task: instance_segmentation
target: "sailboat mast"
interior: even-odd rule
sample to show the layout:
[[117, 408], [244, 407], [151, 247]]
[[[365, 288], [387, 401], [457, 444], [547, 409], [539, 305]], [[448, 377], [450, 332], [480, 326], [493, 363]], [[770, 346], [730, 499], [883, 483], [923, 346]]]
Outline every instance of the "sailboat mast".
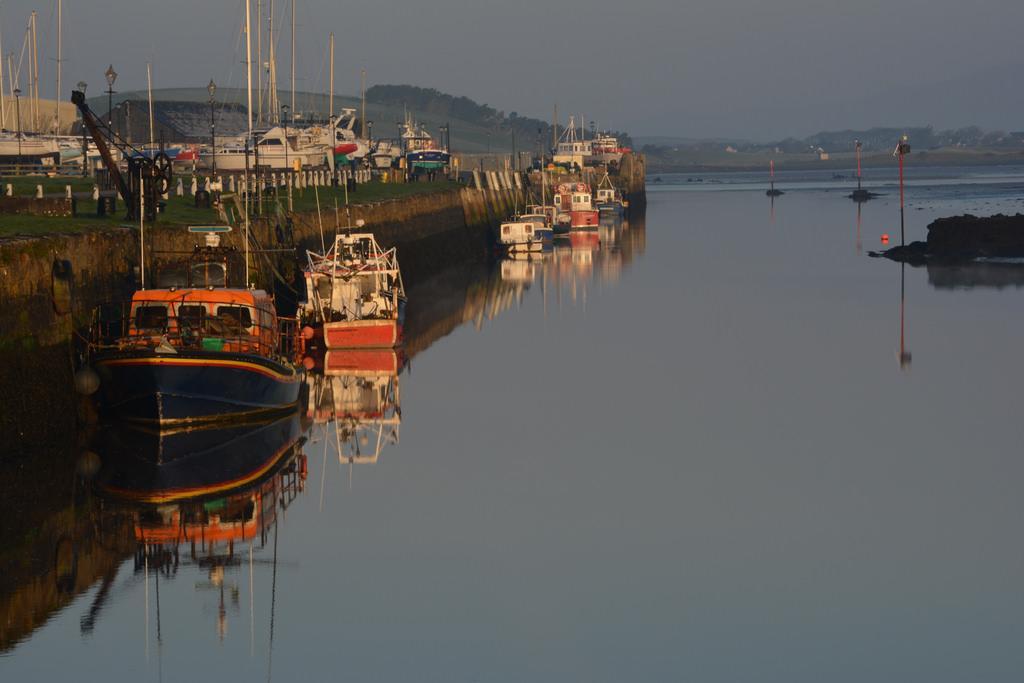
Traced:
[[246, 68], [247, 96], [247, 129], [248, 135], [246, 141], [246, 162], [245, 185], [247, 189], [246, 200], [243, 204], [244, 218], [244, 227], [245, 285], [247, 289], [250, 285], [249, 235], [250, 229], [248, 202], [249, 171], [248, 154], [248, 147], [253, 138], [252, 93], [251, 37], [251, 0], [245, 0]]
[[333, 121], [334, 89], [334, 65], [335, 67], [334, 50], [335, 46], [334, 39], [334, 32], [331, 32], [329, 39], [330, 50], [329, 61], [329, 79], [330, 83], [329, 92], [329, 121]]
[[150, 150], [155, 149], [154, 132], [154, 114], [152, 90], [151, 63], [147, 62], [147, 89], [148, 97], [149, 119], [149, 134]]
[[[366, 138], [366, 105], [365, 92], [366, 70], [364, 67], [361, 71], [361, 105], [360, 132], [362, 137]], [[408, 121], [408, 115], [406, 111], [406, 118]]]
[[256, 9], [256, 17], [257, 39], [256, 43], [257, 63], [257, 110], [256, 119], [257, 125], [261, 125], [263, 120], [263, 85], [262, 81], [263, 77], [262, 66], [263, 62], [262, 57], [262, 0], [257, 0]]
[[39, 94], [38, 90], [39, 78], [38, 49], [37, 51], [37, 12], [33, 10], [31, 13], [30, 25], [31, 23], [31, 35], [32, 57], [33, 70], [31, 88], [31, 94], [33, 105], [33, 113], [32, 118], [33, 128], [34, 132], [39, 130]]
[[296, 65], [295, 56], [295, 0], [291, 0], [291, 91], [290, 114], [294, 118], [296, 111], [296, 93], [295, 70]]
[[554, 108], [552, 124], [552, 149], [555, 149], [557, 146], [558, 134], [558, 108], [557, 101], [554, 105]]
[[247, 131], [250, 138], [252, 137], [253, 124], [252, 99], [252, 77], [251, 54], [251, 4], [250, 0], [245, 0], [245, 27], [246, 49], [246, 57], [245, 61], [246, 67], [247, 97]]
[[269, 118], [272, 123], [279, 123], [279, 110], [278, 103], [276, 63], [276, 47], [274, 35], [274, 0], [270, 0], [269, 5], [268, 23], [269, 59], [268, 88], [268, 96]]
[[5, 99], [3, 90], [4, 78], [3, 60], [2, 37], [2, 28], [0, 28], [0, 128], [6, 129], [6, 116]]
[[57, 59], [56, 89], [55, 102], [55, 134], [60, 134], [60, 106], [62, 87], [62, 0], [58, 0], [57, 7], [57, 34], [58, 38]]

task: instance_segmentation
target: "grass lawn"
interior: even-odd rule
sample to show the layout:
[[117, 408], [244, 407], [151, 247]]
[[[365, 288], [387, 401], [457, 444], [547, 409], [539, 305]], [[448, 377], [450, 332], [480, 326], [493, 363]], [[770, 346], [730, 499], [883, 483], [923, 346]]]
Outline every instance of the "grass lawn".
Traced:
[[[78, 233], [125, 224], [123, 202], [119, 202], [115, 215], [101, 218], [96, 216], [96, 203], [90, 199], [78, 201], [76, 217], [54, 217], [0, 214], [0, 237], [20, 235], [35, 236], [58, 233]], [[403, 184], [372, 182], [361, 185], [348, 197], [351, 204], [374, 202], [448, 190], [460, 187], [457, 182], [443, 181]], [[172, 197], [167, 201], [167, 211], [159, 216], [158, 223], [165, 225], [193, 225], [219, 223], [218, 213], [215, 209], [195, 208], [193, 197]], [[48, 178], [41, 176], [5, 178], [0, 182], [14, 184], [14, 195], [33, 196], [36, 184], [43, 184], [45, 193], [61, 193], [66, 185], [71, 184], [74, 192], [92, 191], [92, 179], [77, 177]], [[293, 205], [296, 212], [315, 211], [318, 192], [322, 211], [332, 210], [336, 199], [339, 207], [344, 205], [345, 193], [343, 188], [319, 187], [316, 192], [310, 187], [303, 190], [293, 190]], [[281, 201], [282, 208], [286, 207], [286, 195], [282, 192]], [[184, 177], [186, 188], [191, 180]]]

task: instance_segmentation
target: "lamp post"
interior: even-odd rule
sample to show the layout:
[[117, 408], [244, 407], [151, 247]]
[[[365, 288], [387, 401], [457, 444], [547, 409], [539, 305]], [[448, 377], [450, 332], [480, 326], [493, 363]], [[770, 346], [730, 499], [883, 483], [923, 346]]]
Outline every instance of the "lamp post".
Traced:
[[22, 134], [20, 118], [20, 96], [21, 92], [20, 88], [16, 88], [13, 90], [16, 100], [16, 122], [17, 128], [18, 150], [18, 162], [21, 163], [22, 149]]
[[104, 74], [108, 85], [108, 128], [112, 129], [112, 95], [116, 92], [112, 89], [118, 75], [111, 64], [105, 72]]
[[368, 135], [368, 147], [372, 149], [372, 135], [373, 123], [372, 119], [367, 121]]
[[215, 99], [214, 99], [216, 88], [215, 81], [211, 78], [207, 88], [209, 93], [211, 141], [211, 171], [212, 175], [216, 176], [216, 159], [215, 136]]
[[[83, 177], [88, 176], [88, 158], [87, 154], [88, 150], [88, 144], [86, 134], [87, 130], [83, 118], [82, 129], [82, 169]], [[82, 80], [77, 83], [78, 90], [84, 95], [88, 84]]]

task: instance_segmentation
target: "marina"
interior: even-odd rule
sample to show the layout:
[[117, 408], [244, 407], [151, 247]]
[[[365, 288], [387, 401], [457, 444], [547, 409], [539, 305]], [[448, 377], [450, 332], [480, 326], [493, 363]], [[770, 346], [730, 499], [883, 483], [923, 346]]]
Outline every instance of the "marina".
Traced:
[[1024, 624], [1020, 427], [1014, 369], [1024, 337], [1024, 156], [1013, 32], [1024, 12], [1012, 3], [985, 11], [939, 0], [931, 7], [820, 7], [624, 6], [323, 4], [304, 0], [247, 0], [191, 6], [111, 0], [102, 8], [48, 0], [0, 5], [0, 682], [98, 680], [660, 681], [807, 683], [1014, 681], [1024, 676], [1016, 633]]

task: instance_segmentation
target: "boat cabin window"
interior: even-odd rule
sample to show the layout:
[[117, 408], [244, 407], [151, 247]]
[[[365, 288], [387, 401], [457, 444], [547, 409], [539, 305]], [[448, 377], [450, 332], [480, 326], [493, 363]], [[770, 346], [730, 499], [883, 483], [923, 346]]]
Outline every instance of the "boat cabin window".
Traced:
[[327, 277], [320, 277], [316, 279], [316, 288], [318, 295], [321, 299], [329, 301], [332, 297], [332, 280]]
[[179, 325], [182, 329], [189, 328], [194, 330], [201, 328], [206, 314], [205, 306], [198, 304], [191, 304], [187, 305], [182, 305], [178, 307], [177, 314]]
[[137, 307], [135, 314], [135, 327], [140, 330], [156, 330], [162, 332], [167, 330], [168, 314], [166, 306], [162, 305], [144, 305]]
[[194, 263], [191, 267], [191, 286], [196, 287], [224, 287], [227, 283], [227, 271], [225, 263], [213, 262]]
[[281, 140], [276, 138], [266, 138], [259, 144], [264, 145], [277, 145], [279, 146], [283, 144]]
[[250, 312], [248, 308], [240, 306], [225, 306], [218, 306], [216, 313], [218, 318], [228, 326], [228, 331], [246, 329], [252, 326], [252, 320]]

